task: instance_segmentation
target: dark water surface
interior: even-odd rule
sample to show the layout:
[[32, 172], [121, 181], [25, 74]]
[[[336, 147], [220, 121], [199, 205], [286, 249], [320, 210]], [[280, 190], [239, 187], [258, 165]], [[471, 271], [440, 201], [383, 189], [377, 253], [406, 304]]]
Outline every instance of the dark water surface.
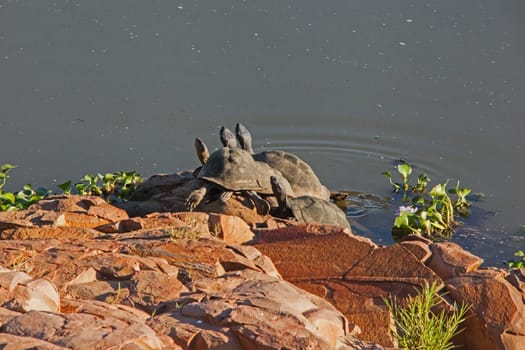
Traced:
[[[434, 183], [450, 178], [487, 195], [486, 200], [475, 205], [473, 219], [454, 239], [492, 264], [499, 264], [519, 248], [525, 248], [525, 234], [519, 231], [525, 220], [524, 161], [525, 138], [525, 2], [521, 0], [433, 1], [202, 1], [0, 0], [0, 163], [16, 163], [8, 188], [13, 190], [26, 183], [53, 188], [53, 184], [78, 179], [86, 173], [136, 170], [144, 176], [196, 167], [197, 161], [192, 146], [195, 135], [204, 138], [212, 148], [218, 146], [217, 127], [243, 121], [252, 131], [256, 148], [277, 148], [296, 152], [314, 167], [325, 184], [334, 189], [365, 192], [388, 197], [390, 188], [380, 172], [393, 169], [394, 161], [402, 157], [432, 178]], [[395, 208], [374, 200], [361, 199], [349, 211], [372, 239], [380, 243], [391, 243], [389, 229]]]

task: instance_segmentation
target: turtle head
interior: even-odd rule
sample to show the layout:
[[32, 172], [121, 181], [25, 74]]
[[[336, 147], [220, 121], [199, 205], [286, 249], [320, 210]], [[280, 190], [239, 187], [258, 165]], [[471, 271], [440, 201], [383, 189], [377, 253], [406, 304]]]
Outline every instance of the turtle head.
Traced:
[[252, 154], [255, 152], [253, 152], [252, 143], [252, 138], [251, 134], [248, 130], [243, 124], [239, 123], [237, 123], [235, 128], [236, 134], [237, 139], [242, 149], [243, 149]]
[[201, 164], [205, 164], [207, 161], [209, 157], [209, 152], [207, 147], [205, 143], [199, 138], [195, 138], [194, 145], [197, 156]]
[[221, 142], [224, 147], [235, 148], [237, 147], [237, 142], [235, 136], [232, 131], [227, 128], [223, 126], [220, 129], [220, 138]]
[[280, 179], [275, 176], [271, 176], [270, 181], [273, 192], [276, 197], [279, 204], [279, 208], [284, 211], [287, 207], [287, 195], [284, 184], [281, 179]]

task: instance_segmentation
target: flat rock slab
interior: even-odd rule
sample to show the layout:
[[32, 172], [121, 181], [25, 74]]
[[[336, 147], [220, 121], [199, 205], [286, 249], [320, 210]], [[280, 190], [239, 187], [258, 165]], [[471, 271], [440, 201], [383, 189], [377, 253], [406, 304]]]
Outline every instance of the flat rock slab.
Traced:
[[376, 248], [377, 246], [368, 239], [353, 235], [335, 227], [324, 228], [326, 232], [312, 232], [310, 228], [318, 226], [312, 225], [298, 225], [294, 226], [258, 232], [258, 237], [252, 244], [264, 254], [270, 257], [283, 277], [288, 281], [333, 278], [342, 278], [352, 267]]
[[479, 266], [483, 263], [483, 259], [476, 256], [465, 250], [457, 244], [452, 242], [441, 242], [429, 245], [432, 252], [432, 257], [427, 265], [445, 281], [451, 278], [470, 272], [477, 270]]

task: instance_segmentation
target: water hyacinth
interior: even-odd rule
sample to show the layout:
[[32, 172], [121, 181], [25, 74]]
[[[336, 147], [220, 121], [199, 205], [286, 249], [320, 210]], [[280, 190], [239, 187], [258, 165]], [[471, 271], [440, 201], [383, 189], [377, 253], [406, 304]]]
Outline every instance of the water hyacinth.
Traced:
[[[427, 190], [430, 179], [426, 174], [419, 174], [416, 185], [411, 185], [409, 179], [412, 172], [412, 168], [408, 163], [404, 163], [397, 166], [397, 171], [402, 178], [402, 182], [394, 182], [392, 178], [392, 174], [388, 171], [383, 172], [393, 187], [393, 192], [398, 193], [403, 197], [401, 199], [404, 204], [397, 208], [392, 230], [394, 237], [401, 238], [408, 234], [415, 234], [422, 235], [434, 240], [448, 239], [458, 224], [455, 219], [457, 215], [468, 215], [470, 204], [466, 197], [470, 192], [470, 188], [459, 188], [459, 181], [453, 189], [447, 191], [448, 180], [441, 184], [439, 183], [430, 189], [430, 191]], [[450, 197], [449, 193], [455, 197], [455, 201]]]

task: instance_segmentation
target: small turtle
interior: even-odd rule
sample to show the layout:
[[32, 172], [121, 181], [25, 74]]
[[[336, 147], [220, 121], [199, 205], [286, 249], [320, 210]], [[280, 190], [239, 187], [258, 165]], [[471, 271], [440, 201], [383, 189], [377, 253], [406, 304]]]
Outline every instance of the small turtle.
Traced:
[[287, 152], [276, 150], [268, 150], [253, 154], [252, 142], [252, 138], [250, 133], [246, 127], [238, 122], [235, 129], [237, 139], [242, 148], [248, 152], [252, 153], [253, 158], [257, 161], [266, 163], [271, 167], [279, 171], [288, 181], [297, 196], [305, 195], [317, 197], [328, 201], [330, 197], [330, 192], [321, 182], [311, 167], [307, 163], [297, 156]]
[[352, 230], [344, 212], [335, 204], [317, 197], [309, 196], [302, 196], [294, 198], [289, 198], [282, 180], [276, 177], [272, 176], [270, 180], [274, 194], [277, 198], [278, 206], [272, 214], [272, 215], [283, 218], [294, 218], [298, 221], [304, 223], [309, 223], [314, 222], [322, 224], [334, 225]]
[[[242, 192], [250, 196], [259, 213], [266, 214], [269, 212], [269, 203], [258, 195], [261, 194], [272, 194], [273, 192], [269, 179], [273, 176], [282, 180], [286, 188], [294, 194], [287, 180], [276, 170], [264, 163], [255, 161], [249, 153], [242, 149], [237, 147], [224, 147], [214, 152], [208, 157], [206, 162], [202, 167], [195, 175], [195, 177], [204, 181], [203, 186], [191, 192], [187, 198], [186, 203], [190, 210], [195, 209], [205, 197], [211, 194], [211, 198], [218, 197], [219, 200], [226, 202], [231, 196], [233, 192]], [[197, 148], [198, 153], [204, 147]]]

